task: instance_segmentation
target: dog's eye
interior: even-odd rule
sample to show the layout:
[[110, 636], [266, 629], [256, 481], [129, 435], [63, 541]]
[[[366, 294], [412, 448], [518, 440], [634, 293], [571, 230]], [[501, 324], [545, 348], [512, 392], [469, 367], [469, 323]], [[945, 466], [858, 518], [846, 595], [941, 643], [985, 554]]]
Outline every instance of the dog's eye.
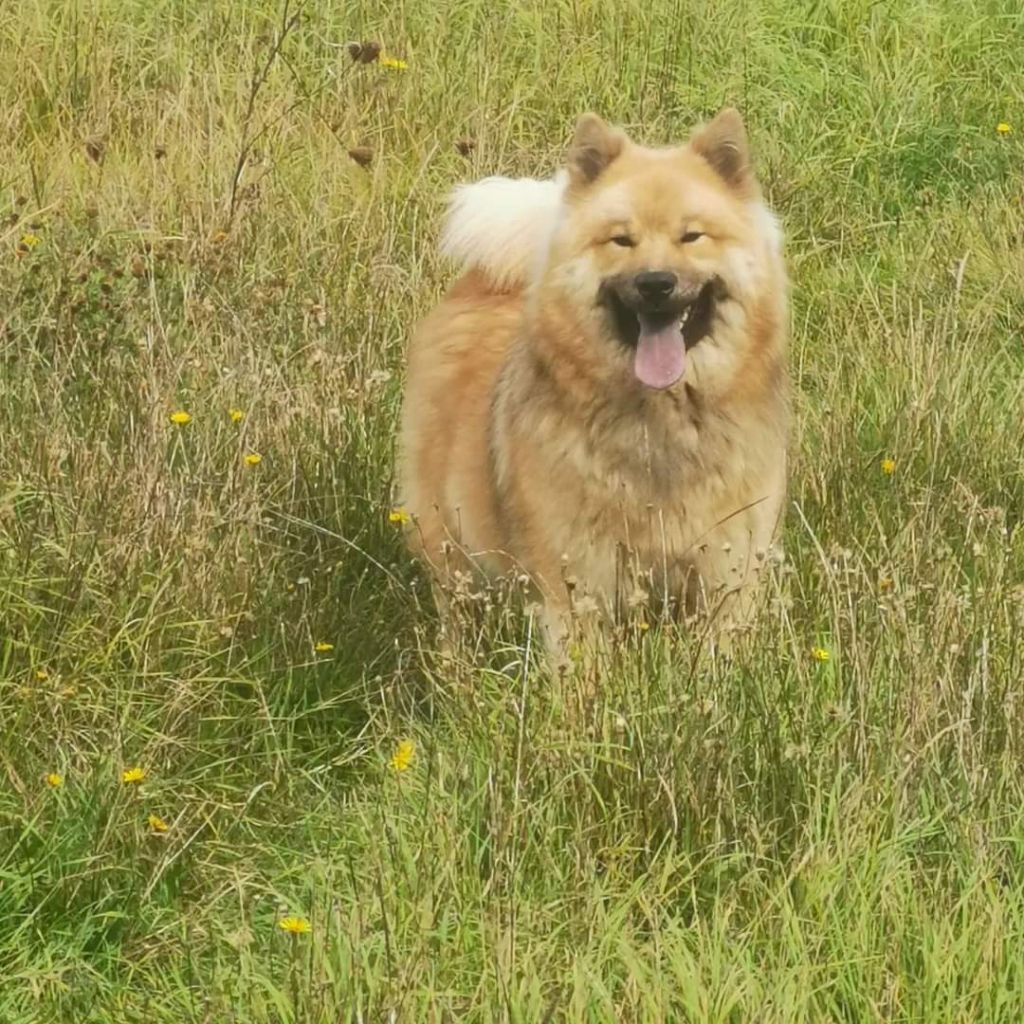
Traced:
[[623, 247], [634, 247], [636, 243], [630, 236], [622, 234], [611, 237], [610, 241], [614, 244]]
[[682, 235], [680, 241], [685, 244], [693, 243], [704, 237], [704, 233], [700, 231], [688, 231]]

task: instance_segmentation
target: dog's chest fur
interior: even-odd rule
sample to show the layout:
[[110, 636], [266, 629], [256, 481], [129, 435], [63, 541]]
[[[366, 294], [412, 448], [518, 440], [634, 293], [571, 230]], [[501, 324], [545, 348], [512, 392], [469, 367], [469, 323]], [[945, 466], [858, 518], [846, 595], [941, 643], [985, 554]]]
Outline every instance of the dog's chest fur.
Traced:
[[555, 553], [586, 586], [609, 595], [620, 586], [624, 559], [639, 572], [651, 571], [671, 587], [697, 562], [704, 546], [764, 535], [765, 500], [775, 504], [784, 469], [784, 439], [779, 433], [781, 398], [743, 407], [708, 400], [691, 386], [668, 393], [646, 393], [640, 390], [591, 391], [581, 402], [525, 361], [507, 377], [495, 409], [494, 465], [498, 494], [512, 546], [529, 550], [531, 536], [541, 532]]

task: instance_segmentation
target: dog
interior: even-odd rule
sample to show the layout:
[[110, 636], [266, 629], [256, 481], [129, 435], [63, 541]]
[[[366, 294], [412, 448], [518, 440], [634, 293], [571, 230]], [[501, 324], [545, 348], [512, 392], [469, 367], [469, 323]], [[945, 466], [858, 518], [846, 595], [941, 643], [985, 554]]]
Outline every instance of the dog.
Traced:
[[442, 252], [462, 266], [462, 274], [410, 338], [401, 427], [399, 479], [411, 550], [432, 567], [438, 599], [461, 573], [524, 574], [541, 606], [550, 649], [564, 654], [573, 623], [588, 616], [602, 630], [637, 607], [680, 618], [703, 617], [715, 637], [746, 626], [753, 616], [758, 585], [776, 541], [785, 497], [788, 429], [788, 280], [779, 225], [761, 197], [741, 116], [731, 107], [696, 129], [685, 144], [650, 149], [592, 113], [579, 118], [563, 169], [551, 180], [490, 178], [455, 189], [442, 236]]

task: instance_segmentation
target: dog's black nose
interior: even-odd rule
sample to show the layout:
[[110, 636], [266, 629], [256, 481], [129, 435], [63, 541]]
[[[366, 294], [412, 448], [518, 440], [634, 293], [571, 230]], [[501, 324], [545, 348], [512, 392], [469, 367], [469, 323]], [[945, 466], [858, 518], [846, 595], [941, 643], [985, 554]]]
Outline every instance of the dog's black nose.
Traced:
[[666, 299], [672, 292], [678, 283], [676, 274], [666, 271], [646, 271], [636, 275], [634, 283], [641, 298], [650, 301], [657, 301]]

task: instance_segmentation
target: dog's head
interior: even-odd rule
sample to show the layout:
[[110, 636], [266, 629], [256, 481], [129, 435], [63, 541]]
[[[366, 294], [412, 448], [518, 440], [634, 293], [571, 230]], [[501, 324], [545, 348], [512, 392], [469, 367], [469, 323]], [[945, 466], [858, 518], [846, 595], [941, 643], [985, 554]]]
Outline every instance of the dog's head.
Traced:
[[610, 343], [606, 356], [616, 362], [630, 360], [637, 380], [652, 389], [668, 389], [686, 374], [687, 353], [713, 332], [723, 304], [732, 299], [742, 304], [754, 301], [772, 277], [779, 250], [778, 230], [760, 200], [760, 190], [752, 170], [744, 126], [739, 114], [730, 108], [696, 131], [685, 145], [657, 150], [639, 146], [595, 115], [587, 113], [579, 120], [568, 158], [568, 177], [563, 215], [553, 234], [542, 288], [548, 301], [568, 300], [575, 309], [589, 309], [588, 319]]

